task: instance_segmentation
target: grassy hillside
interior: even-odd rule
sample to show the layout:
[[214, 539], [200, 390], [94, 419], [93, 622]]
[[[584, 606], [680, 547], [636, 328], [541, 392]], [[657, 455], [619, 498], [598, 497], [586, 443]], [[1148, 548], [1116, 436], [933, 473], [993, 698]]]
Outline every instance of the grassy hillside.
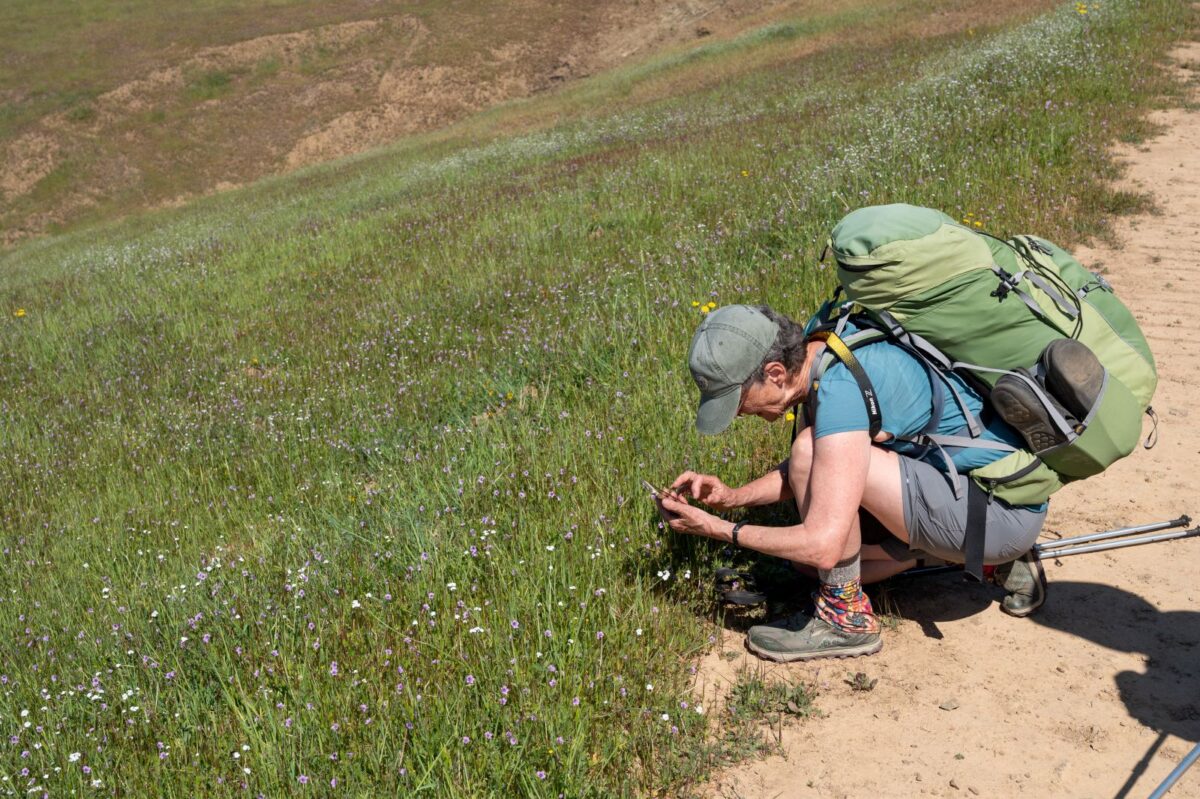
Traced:
[[[0, 257], [0, 530], [0, 638], [8, 645], [0, 679], [0, 792], [153, 796], [236, 795], [633, 796], [680, 792], [728, 753], [714, 733], [740, 722], [689, 704], [690, 658], [709, 644], [708, 577], [725, 552], [663, 532], [637, 484], [696, 467], [738, 481], [769, 467], [786, 447], [787, 430], [744, 421], [719, 440], [699, 440], [690, 427], [695, 396], [683, 364], [687, 343], [706, 303], [769, 302], [798, 317], [811, 310], [832, 281], [816, 259], [828, 229], [850, 206], [899, 200], [934, 205], [1000, 233], [1032, 231], [1066, 243], [1104, 231], [1105, 218], [1136, 201], [1107, 189], [1106, 143], [1145, 132], [1137, 116], [1169, 90], [1155, 66], [1170, 42], [1197, 30], [1187, 4], [1174, 0], [1121, 0], [1057, 7], [1027, 23], [1003, 19], [996, 3], [941, 6], [901, 0], [869, 13], [849, 9], [773, 25], [737, 40], [598, 78], [560, 96], [503, 112], [542, 119], [559, 103], [567, 123], [497, 139], [484, 118], [462, 133], [487, 143], [425, 140], [118, 225], [30, 243]], [[597, 116], [580, 110], [660, 90], [634, 111]]]
[[[0, 246], [44, 233], [164, 205], [393, 141], [399, 136], [438, 129], [507, 100], [541, 94], [578, 78], [682, 42], [723, 39], [749, 25], [759, 25], [799, 3], [764, 0], [729, 0], [719, 3], [672, 0], [513, 0], [487, 4], [457, 0], [315, 2], [311, 0], [239, 0], [28, 3], [0, 0]], [[862, 4], [863, 0], [839, 0], [839, 6]]]

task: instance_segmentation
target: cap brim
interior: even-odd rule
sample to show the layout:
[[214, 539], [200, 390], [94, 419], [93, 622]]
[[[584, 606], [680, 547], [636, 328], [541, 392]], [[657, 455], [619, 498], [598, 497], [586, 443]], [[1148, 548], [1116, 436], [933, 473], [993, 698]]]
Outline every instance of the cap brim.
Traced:
[[699, 433], [706, 435], [713, 435], [721, 433], [729, 427], [736, 416], [740, 403], [741, 387], [737, 386], [730, 390], [714, 396], [702, 396], [699, 406], [696, 419], [696, 428]]

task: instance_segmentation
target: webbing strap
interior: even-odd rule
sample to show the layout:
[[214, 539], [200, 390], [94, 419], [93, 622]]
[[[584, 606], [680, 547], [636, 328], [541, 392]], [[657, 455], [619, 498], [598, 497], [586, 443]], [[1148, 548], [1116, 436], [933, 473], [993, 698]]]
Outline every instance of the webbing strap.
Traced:
[[968, 484], [966, 526], [964, 534], [964, 552], [966, 573], [979, 581], [983, 580], [983, 562], [985, 549], [987, 516], [992, 499], [992, 493], [986, 492], [975, 480], [969, 479]]
[[856, 381], [863, 396], [868, 417], [870, 437], [873, 441], [882, 429], [882, 419], [875, 391], [865, 371], [851, 350], [841, 338], [832, 331], [818, 331], [812, 335], [810, 339], [823, 341], [828, 349], [850, 372]]
[[1013, 288], [1012, 292], [1018, 296], [1034, 315], [1048, 323], [1053, 323], [1046, 315], [1042, 309], [1028, 293], [1018, 288]]
[[944, 383], [950, 390], [964, 418], [966, 425], [971, 436], [977, 438], [982, 435], [982, 426], [980, 420], [971, 412], [962, 396], [957, 388], [947, 375], [939, 373], [942, 377]]
[[1025, 273], [1030, 281], [1050, 297], [1064, 314], [1073, 320], [1079, 315], [1077, 309], [1073, 306], [1068, 304], [1061, 294], [1039, 275], [1031, 271]]
[[969, 449], [982, 449], [1009, 452], [1017, 451], [1017, 447], [1004, 442], [986, 440], [964, 436], [946, 435], [929, 435], [930, 439], [942, 447], [951, 447]]
[[[1057, 293], [1052, 291], [1047, 283], [1030, 270], [1023, 270], [1011, 275], [998, 265], [993, 264], [991, 268], [1000, 280], [1000, 285], [992, 295], [1002, 299], [1011, 292], [1018, 297], [1037, 318], [1058, 328], [1033, 298], [1026, 292], [1019, 288], [1020, 282], [1024, 279], [1028, 279], [1057, 301], [1061, 309], [1066, 304]], [[1073, 308], [1068, 314], [1073, 320], [1076, 315]]]
[[1040, 384], [1035, 380], [1018, 370], [998, 369], [965, 362], [955, 362], [954, 367], [968, 370], [989, 372], [1014, 376], [1026, 384], [1037, 396], [1046, 411], [1048, 416], [1062, 435], [1069, 440], [1073, 440], [1077, 435], [1074, 427], [1067, 422], [1054, 403], [1047, 395]]
[[925, 460], [931, 450], [936, 450], [943, 463], [944, 468], [940, 469], [957, 501], [962, 499], [962, 493], [961, 482], [958, 478], [959, 474], [953, 461], [941, 444], [937, 441], [935, 436], [921, 434], [910, 437], [895, 437], [893, 441], [915, 445], [923, 448], [922, 454], [916, 456], [916, 460]]
[[[904, 329], [891, 313], [884, 311], [877, 315], [888, 327], [888, 331], [894, 339], [925, 364], [927, 368], [932, 367], [935, 373], [949, 390], [965, 421], [971, 436], [978, 437], [982, 432], [981, 423], [971, 411], [948, 373], [952, 370], [952, 364], [949, 358], [925, 338]], [[941, 393], [934, 387], [934, 394]], [[940, 422], [940, 412], [937, 416]]]
[[939, 427], [944, 411], [944, 396], [941, 390], [941, 384], [937, 377], [933, 366], [923, 359], [919, 359], [925, 370], [929, 381], [932, 401], [930, 419], [920, 433], [924, 435], [932, 435]]

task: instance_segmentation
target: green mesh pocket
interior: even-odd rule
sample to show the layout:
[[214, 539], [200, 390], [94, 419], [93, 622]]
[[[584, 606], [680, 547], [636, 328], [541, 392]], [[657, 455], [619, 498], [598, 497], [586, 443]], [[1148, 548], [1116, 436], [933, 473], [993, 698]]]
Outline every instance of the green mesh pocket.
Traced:
[[1085, 431], [1072, 442], [1042, 453], [1042, 460], [1060, 474], [1067, 481], [1089, 477], [1102, 471], [1117, 460], [1131, 453], [1136, 446], [1141, 432], [1141, 407], [1128, 388], [1110, 375], [1099, 403]]
[[986, 490], [994, 490], [994, 495], [1012, 505], [1039, 505], [1065, 484], [1059, 475], [1027, 450], [1018, 450], [985, 466], [972, 470], [969, 475]]

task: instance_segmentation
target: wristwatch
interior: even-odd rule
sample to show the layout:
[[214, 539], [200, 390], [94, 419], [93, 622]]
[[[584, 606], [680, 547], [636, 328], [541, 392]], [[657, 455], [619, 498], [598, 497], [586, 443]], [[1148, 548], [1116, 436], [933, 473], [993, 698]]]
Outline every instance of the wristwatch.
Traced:
[[738, 539], [738, 535], [740, 530], [747, 522], [744, 520], [736, 523], [732, 529], [731, 534], [731, 538], [733, 545], [740, 546]]

